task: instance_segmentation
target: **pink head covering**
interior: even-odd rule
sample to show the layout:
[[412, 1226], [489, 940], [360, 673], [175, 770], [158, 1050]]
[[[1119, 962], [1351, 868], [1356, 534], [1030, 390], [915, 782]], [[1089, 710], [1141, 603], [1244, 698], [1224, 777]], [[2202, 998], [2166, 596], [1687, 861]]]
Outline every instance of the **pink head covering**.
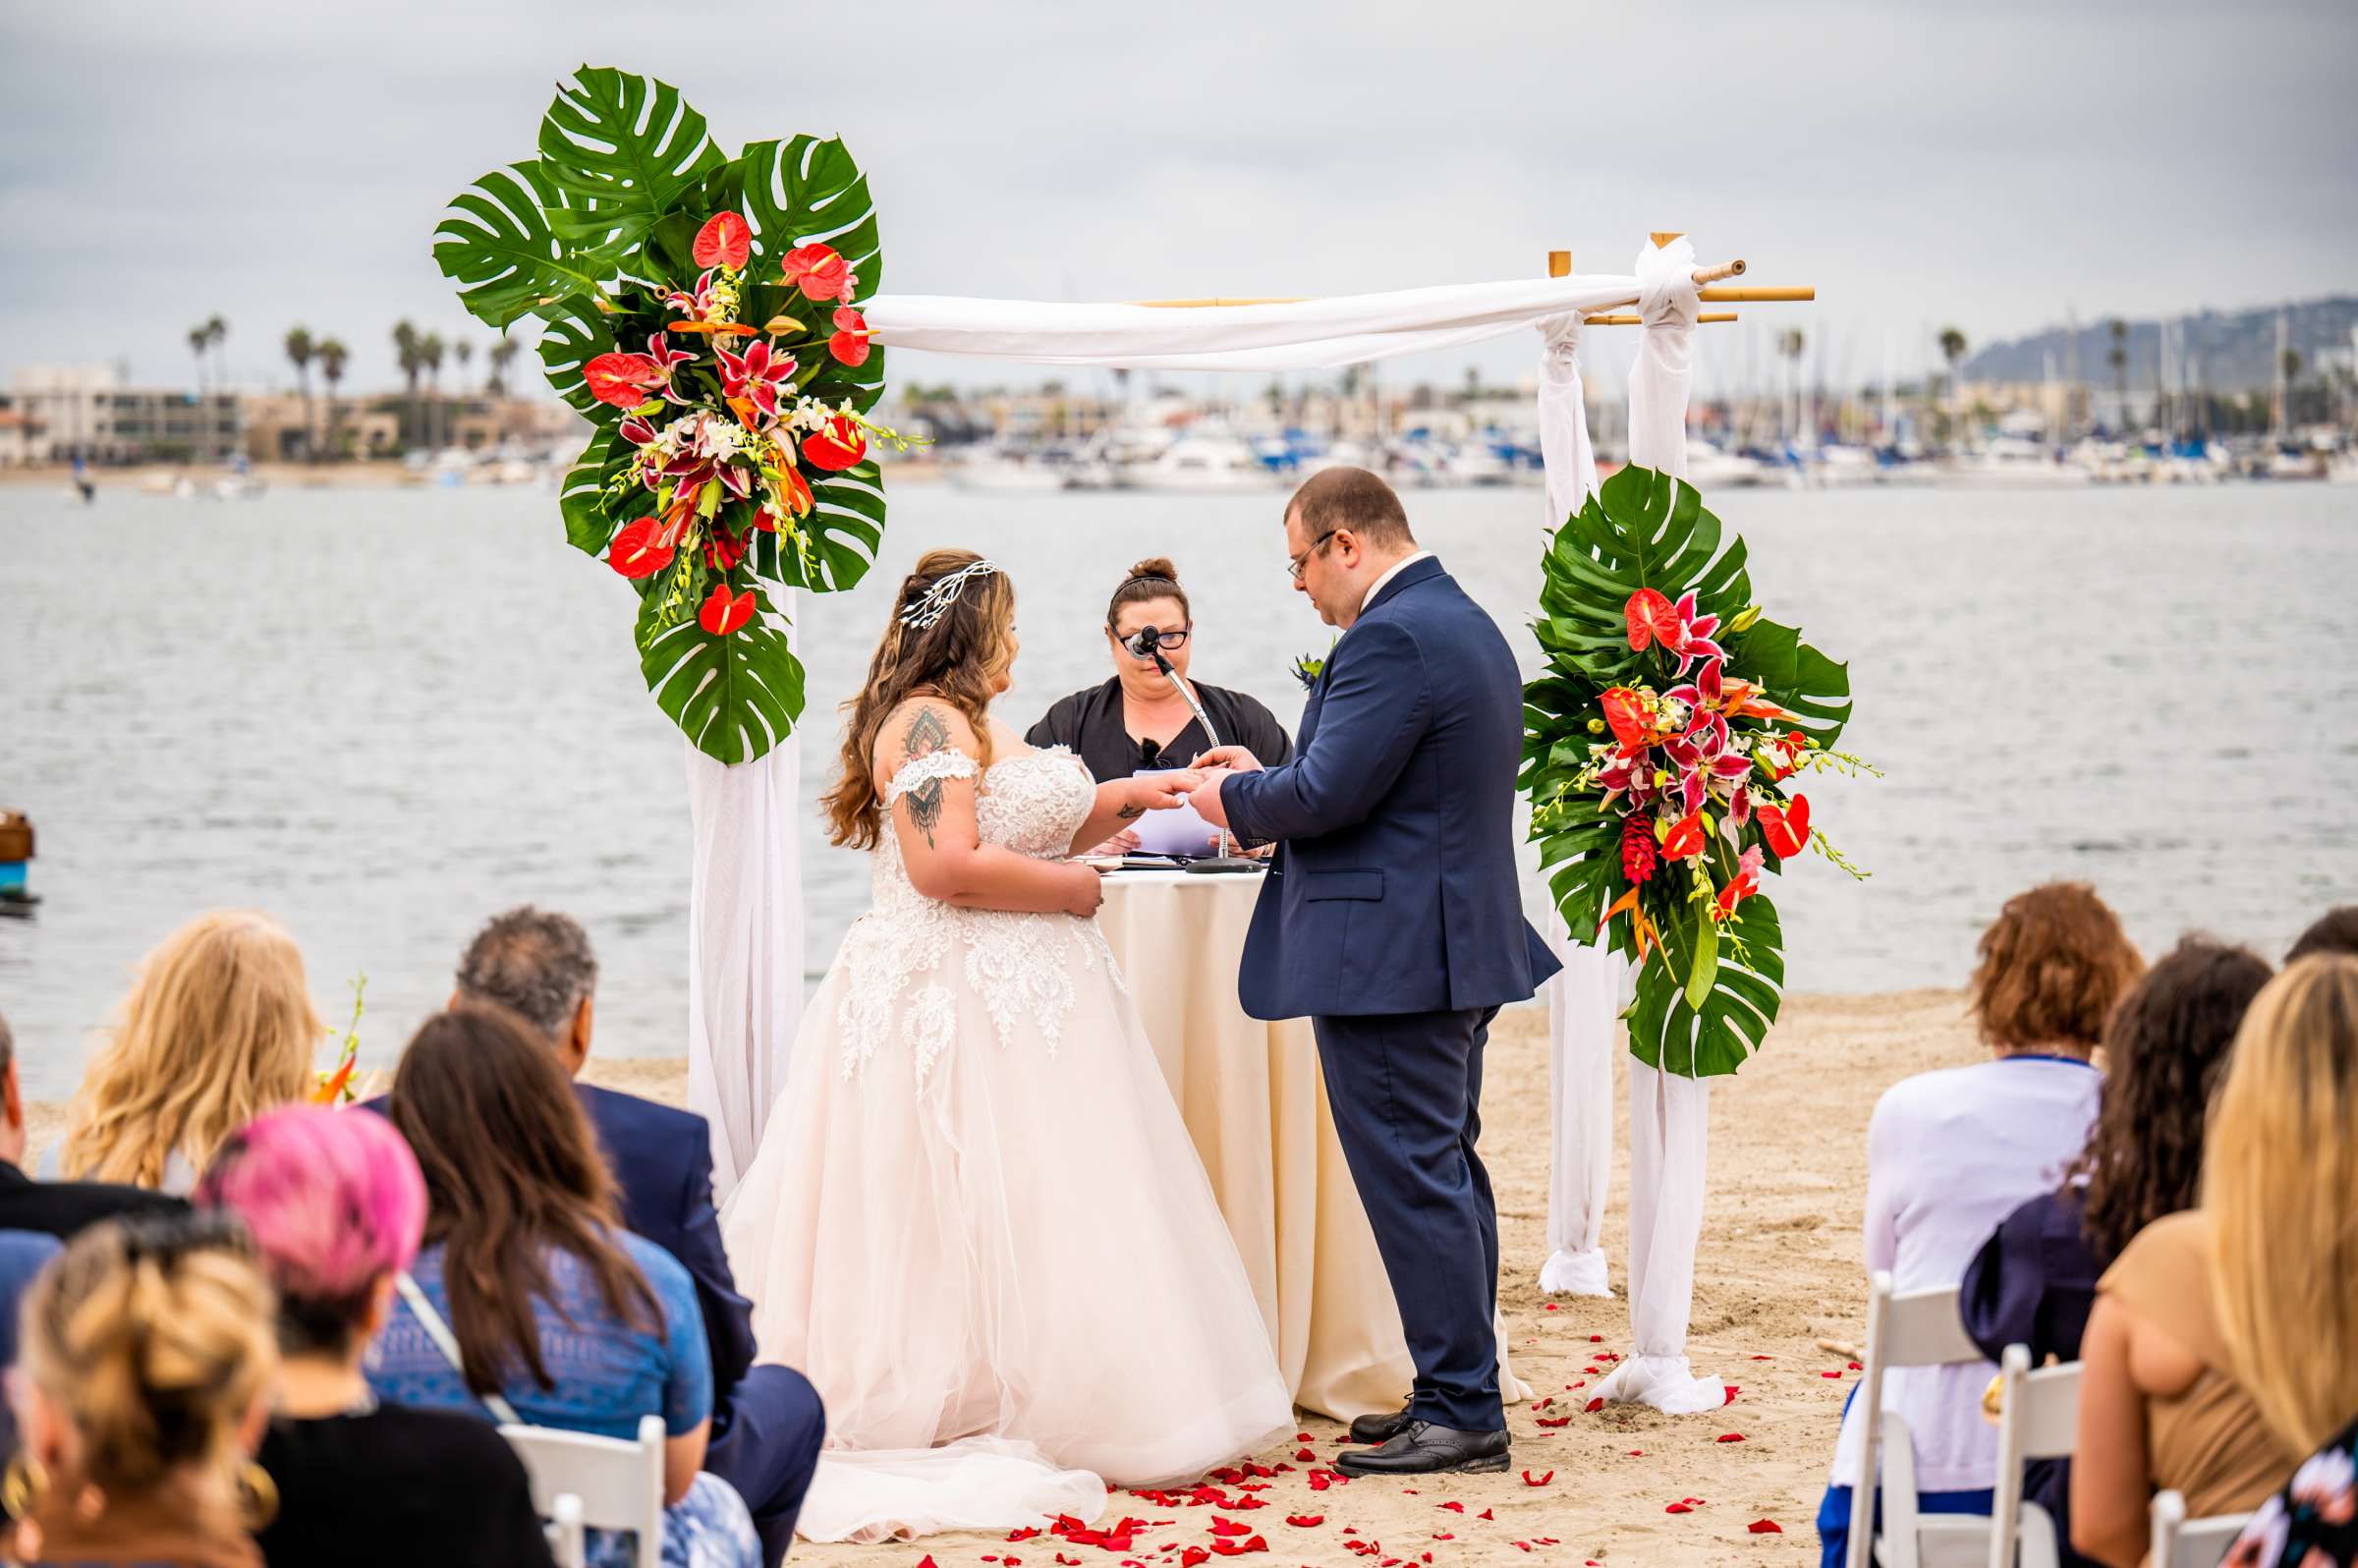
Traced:
[[359, 1298], [377, 1278], [406, 1269], [418, 1254], [426, 1212], [425, 1189], [416, 1158], [399, 1133], [381, 1116], [363, 1109], [333, 1110], [300, 1103], [269, 1112], [251, 1123], [224, 1146], [194, 1195], [198, 1205], [228, 1209], [240, 1217], [253, 1237], [267, 1272], [283, 1296], [312, 1303], [343, 1303]]

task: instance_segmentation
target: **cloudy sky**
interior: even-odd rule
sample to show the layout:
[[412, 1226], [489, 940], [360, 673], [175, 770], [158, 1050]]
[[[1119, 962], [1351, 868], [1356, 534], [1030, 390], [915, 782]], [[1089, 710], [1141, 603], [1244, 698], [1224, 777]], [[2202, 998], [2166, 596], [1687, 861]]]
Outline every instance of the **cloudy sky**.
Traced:
[[[122, 360], [142, 382], [190, 379], [186, 328], [215, 312], [229, 319], [232, 376], [257, 386], [292, 381], [278, 344], [295, 322], [352, 345], [351, 389], [395, 384], [388, 331], [397, 317], [485, 344], [429, 258], [430, 234], [446, 198], [492, 166], [528, 155], [555, 80], [585, 59], [653, 74], [682, 84], [725, 147], [795, 131], [841, 135], [869, 171], [883, 220], [887, 290], [1067, 299], [1348, 292], [1522, 275], [1567, 245], [1586, 269], [1623, 271], [1649, 228], [1690, 230], [1705, 256], [1745, 255], [1754, 281], [1817, 283], [1820, 305], [1757, 308], [1706, 340], [1706, 373], [1741, 382], [1777, 326], [1802, 324], [1831, 378], [1860, 382], [1922, 363], [1939, 326], [1955, 323], [1976, 343], [2063, 319], [2262, 304], [2358, 287], [2358, 9], [2345, 0], [2239, 4], [1855, 0], [1664, 4], [1193, 0], [1185, 6], [883, 0], [867, 5], [350, 0], [11, 0], [0, 15], [0, 367]], [[1406, 366], [1408, 374], [1518, 376], [1533, 356], [1519, 339]], [[982, 367], [966, 378], [1032, 380], [1039, 371]], [[936, 378], [952, 367], [909, 358], [899, 372]]]

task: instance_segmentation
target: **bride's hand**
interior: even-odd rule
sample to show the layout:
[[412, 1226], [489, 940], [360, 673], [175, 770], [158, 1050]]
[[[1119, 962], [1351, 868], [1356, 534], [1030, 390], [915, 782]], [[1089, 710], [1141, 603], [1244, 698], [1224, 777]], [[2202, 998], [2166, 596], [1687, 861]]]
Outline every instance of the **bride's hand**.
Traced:
[[1181, 769], [1151, 773], [1134, 778], [1130, 805], [1149, 811], [1171, 810], [1183, 806], [1194, 789], [1202, 783], [1202, 775], [1194, 771]]
[[1103, 883], [1101, 874], [1094, 868], [1078, 865], [1069, 866], [1073, 883], [1072, 891], [1065, 906], [1066, 913], [1085, 919], [1095, 918], [1103, 900]]

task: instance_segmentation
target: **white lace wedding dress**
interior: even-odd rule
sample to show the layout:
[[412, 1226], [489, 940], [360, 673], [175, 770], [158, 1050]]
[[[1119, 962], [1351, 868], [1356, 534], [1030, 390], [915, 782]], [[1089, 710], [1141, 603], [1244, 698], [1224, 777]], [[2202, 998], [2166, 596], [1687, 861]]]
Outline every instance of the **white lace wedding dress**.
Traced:
[[[829, 1443], [800, 1518], [808, 1539], [874, 1540], [957, 1529], [1009, 1529], [1063, 1512], [1094, 1521], [1105, 1503], [1105, 1484], [1140, 1486], [1192, 1481], [1290, 1430], [1291, 1405], [1240, 1260], [1111, 955], [1092, 919], [959, 909], [922, 896], [907, 877], [890, 824], [873, 856], [873, 909], [856, 923], [804, 1017], [788, 1078], [754, 1164], [726, 1206], [723, 1231], [739, 1288], [753, 1298], [760, 1357], [803, 1370], [825, 1398]], [[1038, 858], [1061, 857], [1092, 808], [1095, 787], [1082, 763], [1061, 749], [1005, 756], [982, 774], [977, 812], [982, 839]], [[902, 767], [885, 804], [935, 777], [976, 777], [973, 758], [943, 750]]]

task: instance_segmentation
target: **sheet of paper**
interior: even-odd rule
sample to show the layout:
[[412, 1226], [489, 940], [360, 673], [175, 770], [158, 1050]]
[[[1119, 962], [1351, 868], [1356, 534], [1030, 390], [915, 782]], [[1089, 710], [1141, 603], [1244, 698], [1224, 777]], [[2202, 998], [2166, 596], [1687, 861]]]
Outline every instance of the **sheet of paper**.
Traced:
[[[1173, 810], [1150, 811], [1128, 825], [1139, 836], [1141, 851], [1151, 854], [1204, 858], [1216, 854], [1217, 831], [1197, 812], [1190, 803]], [[1133, 775], [1142, 777], [1165, 770], [1140, 770]]]

